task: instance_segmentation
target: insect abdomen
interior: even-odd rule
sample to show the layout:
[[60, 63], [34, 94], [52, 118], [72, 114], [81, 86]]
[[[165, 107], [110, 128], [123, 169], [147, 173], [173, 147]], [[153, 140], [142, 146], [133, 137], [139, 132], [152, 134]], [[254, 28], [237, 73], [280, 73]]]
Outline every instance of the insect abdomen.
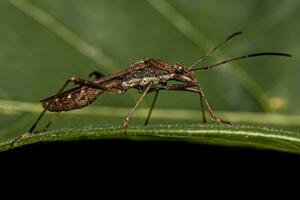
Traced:
[[63, 93], [56, 98], [50, 97], [41, 101], [43, 103], [43, 107], [49, 111], [54, 112], [66, 111], [75, 109], [79, 109], [84, 107], [92, 103], [96, 100], [99, 95], [103, 93], [103, 91], [97, 89], [82, 87], [75, 89]]

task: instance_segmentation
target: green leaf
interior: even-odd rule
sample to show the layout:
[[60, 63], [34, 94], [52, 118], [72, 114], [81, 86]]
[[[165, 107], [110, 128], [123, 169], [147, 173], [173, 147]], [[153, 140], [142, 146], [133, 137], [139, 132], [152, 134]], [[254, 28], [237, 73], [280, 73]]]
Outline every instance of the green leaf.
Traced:
[[181, 141], [203, 144], [236, 147], [248, 147], [260, 149], [267, 149], [300, 154], [300, 133], [286, 131], [264, 127], [242, 126], [204, 125], [189, 125], [188, 126], [176, 125], [163, 126], [137, 127], [131, 127], [126, 135], [121, 127], [97, 128], [88, 128], [81, 130], [72, 129], [47, 132], [40, 134], [34, 134], [27, 138], [16, 142], [13, 146], [9, 143], [0, 144], [0, 151], [4, 151], [26, 145], [45, 142], [71, 141], [82, 140], [92, 140], [115, 139], [145, 140], [148, 141], [158, 140]]

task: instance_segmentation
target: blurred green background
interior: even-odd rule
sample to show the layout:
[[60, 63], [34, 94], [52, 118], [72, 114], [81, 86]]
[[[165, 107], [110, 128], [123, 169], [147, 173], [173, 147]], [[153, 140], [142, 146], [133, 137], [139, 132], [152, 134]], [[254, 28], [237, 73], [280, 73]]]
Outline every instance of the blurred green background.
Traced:
[[[74, 75], [85, 78], [91, 71], [97, 70], [107, 74], [112, 74], [143, 58], [154, 57], [162, 59], [171, 64], [178, 62], [190, 65], [199, 57], [212, 48], [230, 34], [240, 30], [245, 33], [228, 44], [206, 62], [213, 63], [223, 59], [263, 51], [276, 51], [290, 53], [294, 56], [290, 59], [282, 57], [261, 57], [230, 64], [208, 71], [198, 71], [197, 76], [212, 107], [234, 122], [240, 122], [244, 112], [250, 113], [249, 118], [242, 122], [247, 123], [257, 119], [257, 123], [299, 130], [300, 98], [299, 80], [300, 70], [299, 64], [300, 40], [300, 2], [296, 0], [201, 0], [90, 0], [1, 0], [0, 5], [0, 142], [9, 139], [26, 131], [42, 109], [38, 101], [56, 93], [68, 77]], [[88, 108], [61, 115], [52, 128], [112, 125], [120, 125], [127, 112], [126, 108], [131, 108], [139, 97], [136, 91], [131, 91], [120, 97], [105, 93], [98, 101]], [[154, 118], [150, 123], [198, 123], [201, 118], [198, 97], [193, 94], [174, 92], [162, 92], [157, 103], [158, 112], [154, 111]], [[151, 103], [154, 94], [150, 94], [140, 107], [145, 110]], [[131, 124], [141, 124], [144, 112], [131, 120]], [[251, 113], [261, 113], [260, 118], [253, 117]], [[273, 113], [265, 116], [264, 113]]]

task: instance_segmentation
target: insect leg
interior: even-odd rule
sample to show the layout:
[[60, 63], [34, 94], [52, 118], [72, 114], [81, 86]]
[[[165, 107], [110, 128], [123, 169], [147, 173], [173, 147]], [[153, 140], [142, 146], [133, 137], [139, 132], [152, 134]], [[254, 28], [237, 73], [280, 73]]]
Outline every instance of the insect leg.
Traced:
[[[31, 129], [27, 132], [32, 133], [40, 120], [47, 110], [47, 108], [45, 108], [41, 114], [31, 128]], [[72, 80], [71, 80], [73, 77], [69, 79], [68, 79], [63, 86], [53, 98], [53, 100], [52, 101], [58, 97], [63, 91]], [[41, 129], [43, 130], [47, 130], [47, 127], [49, 127], [54, 119], [50, 119], [50, 120], [47, 124], [45, 128]], [[50, 103], [48, 107], [52, 104]], [[41, 131], [36, 131], [39, 132]]]
[[101, 84], [98, 84], [92, 81], [87, 80], [79, 78], [80, 77], [71, 76], [73, 77], [71, 77], [66, 81], [64, 85], [59, 91], [56, 95], [53, 96], [53, 99], [55, 99], [62, 93], [65, 88], [70, 82], [74, 82], [74, 83], [82, 86], [86, 86], [92, 88], [106, 91], [107, 89], [106, 87]]
[[[45, 108], [38, 117], [32, 126], [29, 130], [13, 140], [12, 142], [12, 146], [16, 141], [18, 141], [27, 137], [32, 133], [33, 133], [34, 130], [45, 113], [46, 113], [47, 109], [48, 108]], [[57, 98], [58, 95], [62, 93], [62, 92], [67, 86], [70, 82], [72, 80], [68, 79], [63, 86], [55, 96], [54, 96], [53, 100]]]
[[[199, 94], [200, 95], [201, 107], [202, 107], [203, 121], [206, 122], [205, 113], [203, 107], [204, 109], [204, 104], [205, 104], [212, 119], [216, 121], [221, 123], [230, 124], [230, 122], [224, 120], [218, 116], [216, 114], [212, 109], [209, 104], [206, 98], [202, 89], [199, 84], [194, 85], [192, 86], [188, 86], [184, 87], [184, 84], [178, 84], [176, 85], [170, 86], [165, 89], [172, 90], [180, 90], [194, 92]], [[179, 86], [182, 85], [182, 87]]]
[[207, 123], [205, 109], [205, 104], [204, 99], [201, 94], [199, 94], [200, 100], [201, 109], [202, 113], [203, 123]]
[[67, 80], [63, 86], [56, 95], [53, 96], [53, 99], [55, 99], [62, 93], [65, 88], [70, 82], [74, 82], [76, 84], [83, 86], [87, 86], [91, 88], [99, 89], [100, 90], [104, 90], [105, 92], [106, 88], [106, 87], [101, 84], [98, 84], [92, 81], [87, 80], [79, 78], [80, 77], [73, 76], [71, 77]]
[[96, 79], [99, 79], [105, 76], [105, 75], [100, 72], [96, 71], [91, 72], [88, 76], [89, 77], [95, 76]]
[[[70, 82], [74, 82], [76, 84], [85, 85], [93, 88], [105, 90], [105, 87], [99, 84], [97, 84], [92, 81], [85, 80], [80, 78], [76, 77], [73, 76], [67, 80], [63, 86], [55, 96], [54, 94], [52, 101], [53, 101], [60, 95]], [[17, 141], [21, 139], [23, 139], [29, 136], [34, 130], [43, 116], [46, 112], [47, 110], [47, 106], [41, 113], [36, 120], [32, 126], [28, 131], [24, 133], [20, 136], [16, 138], [12, 141], [12, 145]], [[48, 108], [51, 104], [51, 101], [50, 104], [49, 103]], [[50, 122], [49, 127], [51, 124]]]
[[[171, 86], [167, 86], [160, 89], [171, 90], [178, 90], [187, 91], [187, 88], [194, 87], [196, 86], [196, 84], [192, 82], [193, 83], [186, 83], [173, 85]], [[199, 93], [195, 91], [191, 91], [191, 92], [195, 92], [198, 93], [200, 98], [200, 102], [202, 114], [203, 123], [206, 123], [207, 122], [206, 118], [205, 107], [205, 103], [204, 98], [206, 97], [204, 97]]]
[[200, 95], [200, 99], [202, 95], [202, 102], [203, 100], [206, 105], [209, 113], [212, 119], [220, 123], [230, 124], [230, 122], [224, 120], [218, 116], [216, 114], [212, 109], [209, 104], [200, 85], [197, 86], [198, 92], [196, 92]]
[[75, 82], [73, 83], [78, 84], [83, 86], [87, 86], [93, 88], [102, 90], [106, 90], [106, 87], [101, 84], [98, 84], [92, 81], [87, 80], [79, 78], [80, 77], [71, 76], [73, 77], [69, 78], [67, 82]]
[[[54, 121], [58, 116], [60, 113], [61, 112], [56, 112], [50, 119], [43, 129], [36, 131], [35, 131], [36, 133], [41, 132], [47, 131], [51, 125], [52, 125]], [[97, 79], [106, 76], [101, 73], [97, 71], [95, 71], [91, 72], [88, 76], [88, 77], [95, 76], [96, 80]]]
[[152, 112], [153, 109], [155, 105], [159, 92], [159, 90], [156, 90], [156, 92], [151, 106], [149, 111], [148, 115], [144, 124], [145, 126], [148, 125]]
[[53, 114], [47, 123], [44, 127], [45, 128], [43, 128], [39, 130], [34, 131], [33, 133], [38, 133], [47, 131], [49, 128], [53, 123], [56, 119], [60, 113], [61, 112], [57, 112]]
[[47, 110], [45, 108], [40, 114], [37, 119], [32, 126], [29, 131], [26, 132], [22, 134], [14, 139], [13, 140], [11, 144], [11, 145], [15, 145], [13, 144], [18, 141], [28, 137], [30, 134], [31, 136], [31, 134], [37, 125], [40, 120], [43, 116]]
[[125, 133], [127, 133], [128, 125], [129, 120], [132, 115], [136, 110], [142, 101], [145, 96], [148, 92], [152, 84], [152, 82], [150, 82], [146, 89], [144, 91], [142, 95], [139, 99], [137, 103], [136, 103], [134, 107], [130, 112], [125, 118], [123, 121], [123, 127], [125, 131]]

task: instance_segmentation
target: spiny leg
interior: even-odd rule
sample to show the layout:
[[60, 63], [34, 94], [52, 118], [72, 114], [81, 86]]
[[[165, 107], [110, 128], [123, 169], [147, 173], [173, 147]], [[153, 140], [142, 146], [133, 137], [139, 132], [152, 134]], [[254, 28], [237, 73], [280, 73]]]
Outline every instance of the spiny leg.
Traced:
[[[185, 91], [186, 89], [187, 88], [196, 86], [197, 85], [193, 82], [189, 83], [178, 84], [170, 86], [163, 87], [160, 89], [171, 90], [181, 90]], [[205, 123], [208, 121], [206, 120], [205, 105], [204, 98], [199, 93], [200, 101], [201, 109], [202, 113], [203, 123]]]
[[68, 82], [69, 81], [70, 82], [71, 81], [75, 83], [76, 84], [83, 85], [81, 86], [86, 86], [96, 89], [103, 90], [107, 90], [107, 88], [101, 84], [98, 84], [92, 81], [87, 80], [83, 79], [82, 79], [78, 77], [72, 76], [74, 77], [69, 78]]
[[47, 123], [44, 127], [45, 128], [43, 128], [39, 130], [34, 131], [33, 133], [38, 133], [47, 131], [49, 128], [57, 118], [60, 113], [61, 112], [57, 112], [53, 114]]
[[22, 134], [14, 139], [13, 140], [11, 144], [11, 145], [15, 145], [13, 144], [18, 141], [28, 137], [33, 131], [43, 116], [46, 112], [48, 110], [44, 109], [40, 114], [32, 126], [29, 130], [29, 131], [26, 132]]
[[[190, 83], [177, 84], [169, 86], [165, 86], [157, 87], [153, 89], [152, 89], [148, 92], [152, 92], [162, 90], [176, 90], [185, 91], [189, 91], [191, 90], [187, 90], [187, 88], [198, 86], [193, 82], [188, 82]], [[203, 123], [205, 123], [207, 122], [205, 112], [205, 103], [202, 96], [199, 93], [200, 98], [201, 108], [202, 113]], [[191, 92], [197, 92], [193, 90], [192, 89]]]
[[[57, 94], [53, 96], [53, 98], [51, 102], [48, 106], [49, 107], [54, 100], [59, 96], [68, 85], [72, 80], [71, 80], [73, 77], [69, 79], [68, 79], [62, 87], [57, 93]], [[31, 128], [31, 129], [27, 132], [32, 133], [37, 125], [41, 119], [42, 117], [45, 113], [47, 111], [47, 107], [46, 107], [39, 116]]]
[[198, 85], [197, 89], [199, 89], [198, 93], [199, 93], [200, 96], [202, 96], [202, 98], [207, 107], [209, 113], [212, 119], [220, 123], [230, 124], [230, 122], [224, 120], [218, 116], [216, 114], [212, 109], [209, 104], [207, 100], [201, 87]]
[[[33, 132], [36, 133], [43, 132], [48, 130], [49, 128], [53, 123], [60, 113], [61, 112], [56, 112], [50, 119], [46, 125], [45, 126], [45, 127], [40, 130]], [[88, 76], [89, 77], [95, 76], [95, 79], [92, 80], [98, 79], [104, 77], [105, 75], [100, 72], [96, 71], [91, 72]]]
[[[40, 114], [32, 126], [29, 130], [13, 140], [12, 142], [12, 146], [16, 141], [23, 139], [27, 137], [31, 134], [32, 134], [34, 130], [38, 124], [42, 117], [43, 117], [47, 110], [47, 108], [45, 108]], [[68, 79], [59, 91], [53, 98], [53, 100], [57, 98], [57, 95], [58, 97], [67, 86], [70, 82], [72, 80]]]
[[171, 86], [162, 87], [159, 89], [166, 90], [175, 90], [188, 91], [196, 93], [198, 93], [200, 97], [201, 106], [203, 118], [203, 122], [205, 123], [206, 122], [205, 111], [205, 104], [207, 108], [210, 115], [212, 119], [218, 122], [223, 123], [230, 124], [230, 122], [224, 120], [216, 115], [214, 111], [211, 108], [207, 100], [201, 87], [197, 84], [193, 82], [190, 83], [186, 83], [173, 85]]
[[105, 75], [98, 71], [95, 71], [91, 72], [88, 76], [89, 78], [93, 76], [95, 76], [96, 79], [99, 79], [105, 76]]
[[156, 90], [156, 92], [151, 106], [149, 111], [148, 115], [144, 124], [145, 126], [148, 125], [152, 112], [153, 109], [155, 105], [159, 92], [159, 90]]
[[201, 94], [199, 94], [201, 107], [203, 122], [203, 123], [207, 123], [205, 109], [205, 104], [203, 103], [205, 103], [203, 98]]
[[142, 95], [139, 99], [137, 103], [136, 103], [134, 107], [130, 112], [125, 118], [123, 121], [123, 127], [125, 131], [125, 133], [127, 133], [128, 125], [129, 120], [132, 115], [136, 110], [142, 101], [145, 96], [148, 92], [152, 84], [152, 83], [151, 81], [145, 90]]
[[76, 77], [73, 76], [67, 80], [63, 86], [56, 95], [53, 96], [52, 100], [53, 101], [49, 103], [48, 107], [45, 108], [38, 117], [37, 119], [29, 130], [13, 140], [12, 143], [12, 145], [17, 141], [25, 138], [29, 136], [34, 130], [45, 113], [46, 113], [47, 109], [58, 96], [60, 95], [70, 82], [74, 82], [76, 84], [85, 85], [92, 88], [105, 90], [105, 87], [101, 85], [95, 83], [91, 81], [86, 80]]

